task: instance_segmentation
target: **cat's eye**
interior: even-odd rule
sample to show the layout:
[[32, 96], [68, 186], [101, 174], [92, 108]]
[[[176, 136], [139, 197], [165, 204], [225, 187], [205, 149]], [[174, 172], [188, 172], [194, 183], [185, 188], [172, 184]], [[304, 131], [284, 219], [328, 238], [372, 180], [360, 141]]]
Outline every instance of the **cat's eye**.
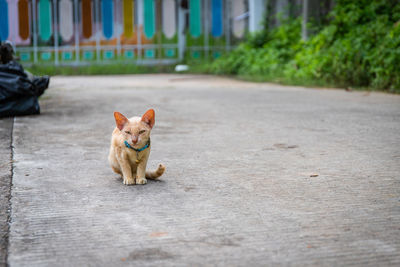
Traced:
[[132, 133], [129, 131], [125, 131], [125, 133], [130, 134]]
[[143, 134], [145, 131], [146, 130], [143, 130], [139, 131], [139, 134]]

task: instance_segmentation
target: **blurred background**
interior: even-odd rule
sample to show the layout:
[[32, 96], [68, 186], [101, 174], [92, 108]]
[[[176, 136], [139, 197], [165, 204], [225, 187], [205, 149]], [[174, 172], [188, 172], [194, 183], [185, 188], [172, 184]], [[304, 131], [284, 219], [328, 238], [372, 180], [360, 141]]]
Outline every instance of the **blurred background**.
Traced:
[[[333, 6], [333, 1], [278, 0], [274, 1], [260, 0], [0, 0], [1, 14], [0, 33], [1, 41], [10, 40], [17, 46], [16, 53], [23, 63], [80, 64], [118, 60], [135, 61], [135, 63], [169, 63], [186, 58], [195, 59], [217, 58], [237, 45], [244, 40], [248, 32], [254, 32], [262, 29], [269, 5], [269, 16], [274, 17], [279, 13], [283, 18], [304, 16], [305, 21], [311, 16], [319, 18], [327, 14]], [[279, 25], [279, 20], [272, 20], [270, 25]], [[305, 37], [308, 32], [304, 30]]]
[[[154, 0], [0, 0], [0, 37], [2, 41], [9, 40], [15, 45], [16, 55], [25, 67], [37, 69], [38, 74], [105, 74], [172, 71], [175, 64], [182, 63], [189, 64], [192, 72], [236, 75], [244, 79], [310, 86], [318, 86], [377, 89], [396, 93], [400, 92], [400, 72], [397, 67], [400, 63], [400, 0], [349, 1], [345, 0]], [[66, 68], [54, 69], [53, 65], [68, 66], [92, 66], [91, 70], [83, 68], [68, 72]], [[147, 65], [147, 69], [136, 67]]]

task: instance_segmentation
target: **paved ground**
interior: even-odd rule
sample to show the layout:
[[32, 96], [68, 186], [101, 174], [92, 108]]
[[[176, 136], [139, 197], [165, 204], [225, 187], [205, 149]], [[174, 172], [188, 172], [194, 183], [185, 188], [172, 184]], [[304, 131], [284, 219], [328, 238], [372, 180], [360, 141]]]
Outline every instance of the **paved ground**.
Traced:
[[[16, 118], [12, 135], [14, 151], [11, 221], [7, 254], [9, 266], [182, 266], [205, 265], [231, 266], [290, 265], [336, 265], [383, 266], [400, 265], [400, 96], [372, 93], [308, 89], [248, 83], [207, 76], [141, 75], [142, 76], [53, 77], [50, 88], [41, 101], [42, 115]], [[117, 110], [128, 116], [138, 115], [151, 107], [156, 110], [156, 122], [152, 136], [151, 169], [161, 162], [168, 167], [161, 181], [151, 182], [144, 186], [125, 186], [106, 164], [110, 138], [114, 126], [113, 111]], [[10, 155], [10, 133], [1, 136], [7, 160]], [[10, 164], [2, 167], [2, 180], [10, 176]], [[1, 120], [0, 126], [6, 134], [12, 121]], [[8, 215], [1, 215], [3, 222]]]
[[12, 149], [11, 145], [12, 139], [12, 132], [13, 118], [6, 118], [4, 119], [0, 119], [0, 266], [5, 265], [6, 261], [6, 254], [8, 243], [9, 224], [8, 224], [10, 212], [10, 194], [11, 186], [12, 164]]

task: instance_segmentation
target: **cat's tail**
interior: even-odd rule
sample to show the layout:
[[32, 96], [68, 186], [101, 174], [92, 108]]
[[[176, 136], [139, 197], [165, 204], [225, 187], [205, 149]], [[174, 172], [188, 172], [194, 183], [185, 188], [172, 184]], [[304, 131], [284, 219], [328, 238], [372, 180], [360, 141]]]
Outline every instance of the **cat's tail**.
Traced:
[[159, 164], [157, 170], [153, 171], [146, 171], [145, 177], [148, 179], [157, 179], [163, 174], [165, 170], [165, 166], [163, 164]]

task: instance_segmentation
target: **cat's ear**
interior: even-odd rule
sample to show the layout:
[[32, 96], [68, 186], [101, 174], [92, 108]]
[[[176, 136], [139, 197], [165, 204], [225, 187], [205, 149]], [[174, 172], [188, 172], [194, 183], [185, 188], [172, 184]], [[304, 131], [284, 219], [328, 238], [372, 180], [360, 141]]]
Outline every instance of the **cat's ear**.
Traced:
[[153, 109], [148, 109], [150, 110], [147, 110], [145, 114], [142, 117], [141, 121], [142, 121], [149, 125], [151, 129], [154, 125], [155, 121], [155, 113]]
[[114, 116], [115, 118], [116, 124], [119, 130], [122, 130], [124, 126], [128, 121], [128, 120], [125, 116], [118, 112], [114, 112]]

